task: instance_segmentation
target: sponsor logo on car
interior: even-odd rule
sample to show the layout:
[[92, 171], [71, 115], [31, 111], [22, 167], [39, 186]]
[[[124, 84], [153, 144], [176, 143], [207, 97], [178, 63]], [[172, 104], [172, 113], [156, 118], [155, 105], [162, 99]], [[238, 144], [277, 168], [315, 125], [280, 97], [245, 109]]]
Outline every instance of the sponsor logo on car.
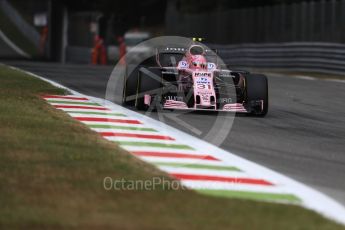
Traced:
[[196, 77], [211, 77], [211, 73], [205, 72], [195, 72], [194, 75]]
[[210, 82], [208, 78], [203, 77], [199, 77], [196, 82], [197, 84], [201, 83], [199, 84], [210, 84]]
[[224, 103], [228, 104], [232, 103], [232, 98], [218, 98], [217, 101], [219, 103]]

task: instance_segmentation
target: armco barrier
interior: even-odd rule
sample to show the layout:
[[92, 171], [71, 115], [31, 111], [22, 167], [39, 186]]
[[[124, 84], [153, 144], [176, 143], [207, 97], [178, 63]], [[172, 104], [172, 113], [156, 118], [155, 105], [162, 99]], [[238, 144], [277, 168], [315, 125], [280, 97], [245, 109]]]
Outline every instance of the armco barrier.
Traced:
[[[331, 43], [292, 42], [290, 43], [277, 43], [255, 44], [218, 45], [212, 44], [207, 44], [212, 48], [217, 49], [219, 55], [227, 65], [228, 64], [230, 69], [251, 68], [276, 69], [281, 69], [294, 71], [313, 72], [331, 74], [345, 75], [345, 44]], [[67, 62], [89, 63], [91, 49], [83, 47], [73, 47], [69, 46], [67, 49]]]
[[279, 43], [257, 44], [218, 45], [210, 45], [210, 47], [217, 49], [219, 55], [230, 68], [254, 68], [277, 69], [283, 69], [297, 71], [314, 72], [345, 75], [345, 44], [326, 43], [292, 42], [290, 43]]

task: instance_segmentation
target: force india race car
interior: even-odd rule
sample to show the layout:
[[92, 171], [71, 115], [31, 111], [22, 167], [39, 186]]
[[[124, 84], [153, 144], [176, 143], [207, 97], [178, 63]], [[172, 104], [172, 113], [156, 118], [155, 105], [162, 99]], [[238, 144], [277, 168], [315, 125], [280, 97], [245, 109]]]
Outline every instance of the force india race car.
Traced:
[[266, 116], [268, 109], [268, 85], [266, 76], [259, 74], [253, 74], [243, 71], [232, 71], [222, 67], [217, 62], [208, 50], [200, 44], [192, 43], [188, 48], [171, 48], [167, 47], [157, 50], [155, 60], [145, 61], [138, 66], [131, 68], [128, 64], [125, 76], [123, 91], [123, 104], [134, 106], [137, 110], [158, 109], [181, 110], [196, 110], [219, 111], [234, 112], [251, 114], [257, 116]]

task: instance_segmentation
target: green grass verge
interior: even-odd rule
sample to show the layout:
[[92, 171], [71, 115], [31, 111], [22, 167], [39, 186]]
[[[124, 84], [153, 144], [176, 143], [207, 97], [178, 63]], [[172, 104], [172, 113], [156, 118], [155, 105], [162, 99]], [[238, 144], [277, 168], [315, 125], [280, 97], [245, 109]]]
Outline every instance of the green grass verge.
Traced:
[[103, 179], [108, 176], [115, 179], [140, 180], [150, 179], [156, 177], [169, 178], [152, 166], [138, 160], [119, 148], [115, 143], [106, 141], [83, 125], [62, 112], [56, 110], [37, 96], [41, 94], [64, 94], [63, 90], [54, 87], [42, 81], [0, 65], [0, 225], [0, 229], [61, 229], [68, 228], [91, 229], [228, 229], [324, 229], [345, 229], [313, 212], [297, 206], [206, 196], [193, 191], [185, 190], [171, 191], [159, 186], [153, 191], [106, 191], [103, 187]]
[[39, 55], [39, 51], [31, 41], [25, 37], [25, 36], [12, 22], [5, 14], [1, 8], [0, 9], [0, 28], [11, 41], [25, 52], [33, 57], [38, 57]]

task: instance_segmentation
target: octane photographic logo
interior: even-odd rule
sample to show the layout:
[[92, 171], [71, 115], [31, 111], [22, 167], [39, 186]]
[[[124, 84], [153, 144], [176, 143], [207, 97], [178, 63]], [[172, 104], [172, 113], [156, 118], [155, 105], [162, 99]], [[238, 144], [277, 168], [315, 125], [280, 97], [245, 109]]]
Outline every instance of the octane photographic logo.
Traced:
[[120, 178], [122, 179], [117, 178], [113, 178], [109, 176], [108, 176], [103, 179], [103, 186], [104, 190], [109, 191], [113, 190], [114, 191], [145, 191], [164, 190], [162, 191], [168, 190], [177, 191], [182, 190], [186, 190], [186, 187], [182, 185], [181, 184], [179, 180], [173, 180], [162, 177], [154, 177], [150, 179], [144, 180], [132, 179]]
[[[139, 111], [133, 106], [124, 105], [125, 107], [140, 113], [195, 136], [205, 141], [213, 144], [217, 146], [221, 145], [229, 133], [233, 124], [235, 113], [210, 111], [196, 111], [189, 109], [176, 110], [163, 108], [162, 102], [166, 100], [173, 101], [188, 101], [194, 97], [193, 86], [186, 89], [181, 94], [178, 83], [181, 79], [179, 70], [176, 68], [184, 54], [192, 44], [198, 44], [203, 46], [208, 52], [206, 58], [210, 66], [214, 63], [226, 70], [226, 65], [217, 54], [204, 44], [196, 42], [189, 38], [174, 36], [163, 36], [147, 40], [128, 50], [126, 55], [116, 65], [109, 79], [106, 90], [106, 99], [120, 105], [123, 104], [124, 88], [126, 76], [132, 76], [132, 84], [138, 84], [138, 70], [144, 73], [145, 77], [149, 78], [161, 84], [159, 88], [150, 90], [145, 92], [138, 92], [138, 87], [128, 95], [124, 96], [129, 100], [144, 100], [145, 95], [151, 95], [155, 98], [151, 104], [145, 110]], [[227, 87], [227, 95], [236, 95], [235, 87]], [[195, 77], [199, 77], [200, 80], [205, 80], [210, 74], [204, 74], [196, 73]], [[232, 98], [215, 98], [215, 102], [230, 101]], [[169, 72], [172, 79], [162, 78], [162, 74]], [[151, 71], [158, 68], [162, 72]], [[188, 76], [190, 81], [193, 83], [192, 76]], [[170, 96], [174, 94], [168, 94], [175, 92], [175, 96]], [[180, 55], [173, 55], [178, 52]], [[166, 126], [162, 125], [161, 130]], [[204, 119], [207, 117], [212, 119]], [[160, 58], [166, 60], [159, 60]], [[135, 79], [133, 82], [133, 75]], [[208, 59], [212, 59], [212, 62]]]

